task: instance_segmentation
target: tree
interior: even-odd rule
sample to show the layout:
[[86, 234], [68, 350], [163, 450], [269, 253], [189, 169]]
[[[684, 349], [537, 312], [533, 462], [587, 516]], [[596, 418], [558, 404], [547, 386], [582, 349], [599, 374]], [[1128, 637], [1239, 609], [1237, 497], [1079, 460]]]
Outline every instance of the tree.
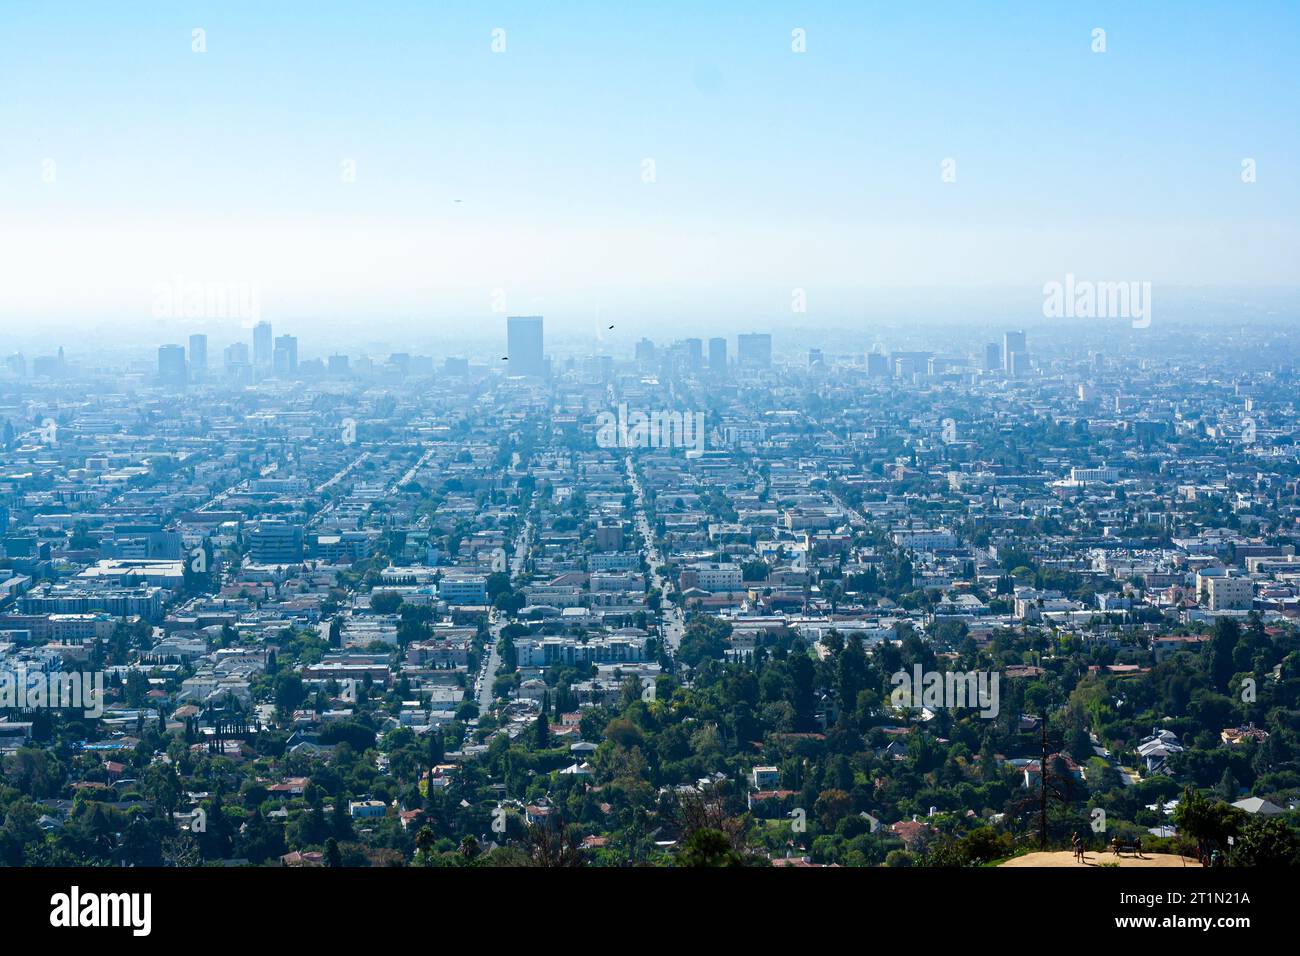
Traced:
[[494, 603], [501, 594], [509, 593], [511, 589], [511, 579], [509, 574], [504, 572], [494, 572], [487, 576], [485, 587], [489, 602]]
[[1236, 621], [1222, 617], [1217, 619], [1214, 632], [1210, 640], [1205, 645], [1205, 663], [1214, 689], [1221, 692], [1227, 691], [1229, 682], [1234, 672], [1233, 653], [1240, 638], [1240, 628]]
[[687, 625], [678, 653], [678, 658], [689, 666], [694, 667], [707, 659], [720, 660], [724, 655], [731, 632], [731, 625], [717, 618], [702, 614], [696, 614]]
[[391, 591], [377, 591], [372, 594], [370, 605], [374, 612], [380, 614], [395, 614], [404, 602], [400, 593]]
[[253, 863], [261, 863], [272, 858], [277, 858], [285, 852], [284, 836], [283, 829], [277, 824], [270, 823], [259, 810], [254, 810], [238, 839], [238, 854]]
[[1188, 786], [1184, 791], [1181, 799], [1173, 814], [1173, 822], [1185, 834], [1196, 840], [1203, 860], [1216, 850], [1222, 853], [1227, 851], [1229, 837], [1236, 837], [1245, 816], [1244, 812], [1224, 802], [1211, 803], [1194, 787]]
[[1282, 819], [1276, 816], [1253, 815], [1242, 825], [1229, 859], [1233, 866], [1266, 867], [1300, 867], [1300, 839], [1295, 830]]
[[285, 672], [277, 675], [275, 689], [275, 706], [286, 717], [292, 716], [293, 711], [298, 709], [306, 696], [300, 676], [295, 673]]
[[850, 811], [852, 804], [851, 796], [846, 792], [838, 789], [829, 789], [820, 793], [813, 809], [825, 829], [833, 829], [839, 819]]
[[719, 830], [708, 828], [701, 828], [692, 833], [686, 840], [677, 856], [677, 865], [682, 867], [701, 868], [739, 867], [744, 865], [744, 861], [740, 854], [733, 848], [731, 840]]
[[481, 852], [481, 847], [477, 839], [473, 835], [468, 835], [463, 838], [459, 846], [458, 852], [464, 862], [471, 863], [477, 859]]
[[558, 823], [552, 825], [534, 826], [529, 827], [526, 840], [529, 858], [536, 867], [581, 867], [585, 863], [575, 830]]
[[439, 727], [433, 727], [428, 731], [427, 760], [430, 767], [435, 767], [442, 763], [445, 758], [445, 744], [442, 731]]
[[436, 836], [430, 826], [422, 826], [417, 834], [415, 842], [418, 857], [424, 864], [428, 865], [437, 842]]
[[352, 820], [347, 805], [348, 801], [342, 793], [335, 798], [334, 805], [332, 827], [334, 836], [341, 840], [349, 840], [353, 838]]

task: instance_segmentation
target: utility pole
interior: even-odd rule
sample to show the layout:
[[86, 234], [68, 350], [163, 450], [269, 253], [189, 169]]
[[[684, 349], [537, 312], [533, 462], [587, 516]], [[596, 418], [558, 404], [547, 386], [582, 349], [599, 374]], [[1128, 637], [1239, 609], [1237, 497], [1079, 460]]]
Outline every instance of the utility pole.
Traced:
[[1048, 770], [1047, 761], [1048, 755], [1047, 724], [1045, 716], [1040, 717], [1041, 731], [1040, 786], [1040, 849], [1046, 851], [1048, 846], [1047, 827], [1047, 778]]

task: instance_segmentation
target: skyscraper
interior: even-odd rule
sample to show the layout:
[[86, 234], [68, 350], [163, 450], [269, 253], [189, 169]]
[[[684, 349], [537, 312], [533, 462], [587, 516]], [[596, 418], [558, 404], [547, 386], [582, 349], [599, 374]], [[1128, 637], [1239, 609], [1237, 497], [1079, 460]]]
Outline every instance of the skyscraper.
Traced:
[[233, 368], [249, 365], [249, 357], [248, 346], [244, 343], [238, 342], [230, 344], [224, 351], [224, 363], [228, 371]]
[[727, 365], [727, 340], [722, 337], [715, 337], [709, 339], [708, 363], [710, 372], [716, 375], [724, 375]]
[[273, 363], [273, 336], [272, 327], [269, 322], [262, 321], [255, 326], [253, 334], [253, 359], [254, 365], [260, 368], [270, 367]]
[[251, 368], [248, 344], [241, 342], [237, 342], [228, 346], [224, 351], [224, 367], [227, 378], [236, 383], [245, 384], [251, 382]]
[[158, 372], [160, 384], [181, 387], [185, 385], [187, 378], [186, 360], [184, 347], [176, 344], [169, 344], [158, 347]]
[[275, 346], [273, 353], [273, 366], [277, 375], [286, 376], [296, 373], [298, 366], [298, 342], [296, 337], [291, 335], [281, 335], [274, 340]]
[[1000, 347], [998, 343], [994, 342], [986, 344], [985, 349], [983, 369], [986, 371], [996, 371], [1002, 367], [1002, 357]]
[[643, 337], [636, 344], [634, 348], [634, 357], [636, 362], [640, 365], [648, 367], [653, 365], [656, 355], [656, 348], [654, 342], [647, 338]]
[[189, 362], [191, 378], [195, 381], [203, 381], [207, 378], [208, 362], [207, 350], [208, 342], [206, 334], [194, 334], [189, 337]]
[[545, 371], [543, 351], [543, 316], [512, 316], [507, 318], [507, 351], [510, 375], [543, 376]]
[[1019, 363], [1022, 368], [1027, 354], [1025, 331], [1008, 331], [1004, 333], [1002, 360], [1002, 366], [1005, 371], [1012, 372], [1017, 361], [1011, 357], [1013, 352], [1019, 356]]
[[772, 351], [771, 342], [771, 335], [767, 333], [738, 334], [737, 360], [739, 365], [746, 367], [763, 368], [770, 368]]

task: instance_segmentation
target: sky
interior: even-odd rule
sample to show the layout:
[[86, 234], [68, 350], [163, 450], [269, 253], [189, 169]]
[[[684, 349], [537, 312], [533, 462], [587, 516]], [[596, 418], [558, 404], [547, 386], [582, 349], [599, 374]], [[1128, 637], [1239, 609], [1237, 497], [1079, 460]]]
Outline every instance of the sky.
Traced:
[[1071, 275], [1175, 287], [1291, 288], [1300, 262], [1300, 3], [955, 3], [700, 3], [240, 2], [0, 2], [0, 334], [59, 328], [138, 329], [149, 335], [252, 324], [250, 315], [169, 315], [159, 290], [188, 286], [256, 289], [259, 317], [299, 331], [383, 328], [410, 322], [432, 337], [471, 334], [516, 313], [543, 313], [550, 328], [590, 328], [610, 317], [640, 326], [853, 321], [881, 302], [1034, 301], [1045, 282]]

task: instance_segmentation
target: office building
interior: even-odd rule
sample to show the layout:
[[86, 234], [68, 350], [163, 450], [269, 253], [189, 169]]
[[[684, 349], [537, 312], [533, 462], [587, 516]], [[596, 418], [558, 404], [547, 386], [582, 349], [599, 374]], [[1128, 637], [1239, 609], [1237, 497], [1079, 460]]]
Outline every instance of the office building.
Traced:
[[206, 380], [208, 368], [208, 342], [206, 334], [194, 334], [189, 337], [189, 365], [191, 378], [195, 381], [202, 381]]
[[254, 564], [291, 564], [299, 562], [303, 556], [303, 527], [279, 520], [264, 520], [256, 523], [247, 534], [251, 559]]
[[698, 371], [703, 366], [703, 341], [698, 338], [687, 338], [680, 343], [683, 353], [686, 366], [692, 371]]
[[158, 350], [158, 376], [161, 384], [177, 387], [184, 386], [187, 380], [187, 368], [184, 346], [170, 344], [161, 346]]
[[718, 376], [726, 373], [727, 363], [727, 340], [722, 337], [715, 337], [709, 339], [708, 352], [708, 366], [710, 371]]
[[1023, 368], [1024, 361], [1027, 357], [1026, 336], [1024, 331], [1007, 331], [1004, 335], [1003, 343], [1002, 362], [1003, 370], [1015, 375], [1017, 359], [1012, 356], [1019, 356], [1019, 366]]
[[507, 352], [510, 375], [542, 377], [545, 373], [543, 341], [543, 316], [512, 316], [507, 318]]
[[298, 366], [298, 346], [297, 337], [290, 335], [281, 335], [274, 340], [275, 346], [273, 353], [273, 365], [275, 373], [279, 376], [289, 376], [297, 372]]
[[249, 349], [246, 343], [238, 342], [227, 346], [223, 353], [223, 360], [224, 368], [227, 379], [234, 383], [246, 384], [252, 381], [252, 368], [250, 360]]
[[767, 333], [751, 333], [737, 335], [737, 358], [739, 366], [753, 368], [767, 368], [771, 366], [772, 350], [771, 335]]
[[263, 321], [255, 326], [253, 334], [253, 363], [258, 368], [267, 368], [273, 365], [273, 331], [270, 323]]

